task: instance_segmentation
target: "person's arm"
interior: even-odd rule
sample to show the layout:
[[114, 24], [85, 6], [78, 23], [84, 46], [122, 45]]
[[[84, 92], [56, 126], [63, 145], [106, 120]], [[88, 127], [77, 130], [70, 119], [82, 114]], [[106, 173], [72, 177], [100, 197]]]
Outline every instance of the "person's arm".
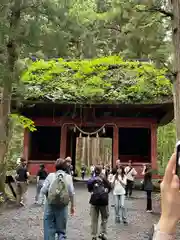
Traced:
[[68, 185], [68, 189], [69, 195], [71, 206], [71, 214], [73, 215], [75, 211], [75, 201], [74, 200], [75, 192], [73, 183], [72, 176], [68, 175], [67, 177]]
[[133, 170], [132, 175], [135, 176], [137, 175], [137, 172], [134, 167]]
[[92, 192], [93, 190], [94, 181], [94, 177], [90, 179], [89, 179], [87, 183], [87, 187], [89, 192]]
[[15, 179], [16, 181], [19, 176], [19, 167], [17, 167], [15, 177]]
[[[176, 223], [175, 223], [173, 228], [169, 222], [169, 221], [162, 223], [164, 222], [160, 220], [158, 224], [156, 225], [154, 225], [154, 230], [153, 239], [151, 240], [175, 240], [175, 230], [173, 231], [171, 230], [175, 228], [176, 230]], [[168, 227], [169, 225], [170, 227]], [[169, 228], [169, 230], [167, 229]]]
[[179, 219], [180, 221], [180, 190], [179, 192], [180, 186], [180, 182], [179, 178], [176, 174], [175, 176], [174, 170], [176, 167], [176, 154], [173, 154], [171, 158], [168, 162], [163, 180], [161, 184], [161, 209], [162, 211], [161, 216], [159, 222], [155, 228], [154, 231], [153, 240], [173, 240], [175, 239], [176, 231], [176, 224], [177, 226]]
[[125, 187], [127, 184], [127, 180], [125, 176], [124, 175], [123, 179], [121, 179], [119, 180], [122, 186]]
[[142, 175], [145, 175], [146, 167], [144, 164], [143, 168]]
[[40, 175], [40, 171], [38, 171], [36, 178], [36, 183], [40, 182], [39, 181], [40, 176], [38, 175]]
[[40, 194], [47, 196], [48, 195], [48, 191], [50, 186], [50, 184], [52, 181], [52, 174], [49, 174], [47, 178], [45, 180], [40, 192]]
[[108, 192], [110, 192], [112, 188], [111, 185], [111, 184], [108, 180], [104, 178], [103, 180], [104, 182], [105, 188], [109, 189], [108, 190]]

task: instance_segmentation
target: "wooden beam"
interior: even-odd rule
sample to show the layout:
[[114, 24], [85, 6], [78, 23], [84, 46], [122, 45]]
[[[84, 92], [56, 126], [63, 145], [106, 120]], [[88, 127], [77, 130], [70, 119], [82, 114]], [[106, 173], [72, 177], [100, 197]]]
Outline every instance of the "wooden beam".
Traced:
[[158, 169], [157, 158], [157, 126], [156, 124], [152, 124], [151, 127], [151, 165], [152, 169]]
[[117, 158], [118, 160], [119, 150], [119, 128], [116, 126], [114, 126], [113, 129], [113, 167], [115, 167], [116, 163]]
[[23, 157], [28, 163], [29, 155], [29, 150], [31, 146], [30, 145], [30, 133], [28, 129], [24, 129], [24, 134], [23, 149]]
[[159, 124], [162, 126], [167, 124], [172, 121], [172, 120], [174, 117], [174, 109], [172, 105], [172, 108], [167, 112], [166, 113], [160, 120]]
[[63, 158], [67, 157], [66, 154], [67, 137], [67, 125], [64, 124], [61, 129], [61, 134], [60, 149], [60, 157]]

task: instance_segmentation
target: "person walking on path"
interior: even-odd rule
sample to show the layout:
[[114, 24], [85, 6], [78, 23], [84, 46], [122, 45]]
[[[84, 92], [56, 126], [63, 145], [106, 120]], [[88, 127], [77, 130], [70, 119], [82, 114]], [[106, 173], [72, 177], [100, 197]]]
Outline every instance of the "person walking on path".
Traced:
[[144, 188], [145, 193], [146, 191], [147, 197], [147, 205], [146, 210], [148, 213], [152, 213], [152, 193], [153, 189], [152, 176], [152, 170], [150, 164], [149, 165], [145, 165], [143, 166], [143, 170], [142, 175], [144, 175], [144, 183], [143, 181]]
[[[114, 167], [111, 171], [111, 172], [108, 177], [108, 180], [111, 184], [112, 182], [113, 178], [115, 175], [117, 171], [116, 167], [115, 169]], [[111, 190], [112, 202], [111, 207], [115, 207], [115, 197], [113, 193], [113, 188], [112, 183], [111, 185], [112, 189]]]
[[81, 168], [81, 176], [82, 180], [84, 180], [86, 173], [86, 166], [83, 164]]
[[70, 158], [69, 156], [65, 158], [66, 163], [67, 167], [66, 168], [66, 172], [67, 174], [72, 175], [72, 161], [71, 156]]
[[116, 162], [116, 169], [117, 169], [121, 166], [121, 162], [120, 159], [117, 159]]
[[54, 173], [50, 173], [46, 179], [41, 190], [41, 194], [43, 194], [47, 197], [46, 200], [44, 212], [44, 240], [54, 240], [57, 233], [58, 237], [58, 240], [66, 240], [66, 229], [68, 217], [68, 209], [69, 201], [71, 202], [70, 211], [73, 216], [75, 210], [74, 205], [74, 194], [75, 194], [73, 185], [72, 176], [66, 173], [67, 167], [66, 160], [62, 159], [57, 159], [55, 164], [56, 172]]
[[37, 174], [37, 182], [36, 193], [35, 200], [35, 204], [37, 204], [39, 200], [40, 191], [48, 174], [45, 169], [45, 167], [43, 163], [42, 165], [41, 163], [40, 168]]
[[120, 166], [116, 173], [113, 177], [111, 181], [113, 186], [113, 193], [115, 201], [115, 221], [116, 223], [120, 223], [121, 221], [121, 217], [124, 224], [127, 224], [127, 211], [125, 207], [125, 188], [127, 183], [127, 179], [125, 173], [124, 167], [122, 166]]
[[20, 158], [20, 165], [17, 167], [16, 172], [15, 181], [16, 179], [16, 201], [18, 206], [24, 206], [25, 202], [25, 193], [27, 192], [28, 184], [28, 180], [29, 174], [26, 167], [26, 160], [24, 158]]
[[[109, 196], [108, 195], [111, 189], [111, 186], [109, 182], [104, 176], [105, 175], [101, 174], [102, 170], [100, 166], [96, 166], [95, 169], [95, 176], [90, 179], [87, 184], [88, 190], [91, 194], [90, 200], [89, 202], [91, 206], [90, 208], [91, 224], [91, 228], [92, 240], [97, 240], [97, 237], [103, 240], [107, 240], [107, 224], [109, 215], [108, 204], [109, 200]], [[101, 231], [98, 237], [98, 224], [99, 214], [101, 215]]]
[[128, 165], [125, 169], [125, 173], [127, 178], [126, 193], [126, 195], [125, 193], [126, 197], [131, 197], [132, 195], [133, 188], [134, 184], [135, 177], [137, 174], [136, 170], [135, 169], [132, 165], [132, 161], [130, 159]]
[[94, 164], [93, 165], [92, 164], [90, 168], [91, 176], [92, 177], [93, 177], [95, 168]]

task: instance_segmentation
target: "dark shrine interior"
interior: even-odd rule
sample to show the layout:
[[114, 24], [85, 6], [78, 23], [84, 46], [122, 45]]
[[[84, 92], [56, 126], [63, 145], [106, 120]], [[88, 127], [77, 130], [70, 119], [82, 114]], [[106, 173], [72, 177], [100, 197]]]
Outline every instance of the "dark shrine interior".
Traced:
[[30, 160], [56, 160], [60, 155], [60, 145], [61, 127], [40, 126], [39, 126], [36, 127], [37, 130], [33, 132], [30, 133], [30, 149], [29, 156]]
[[[151, 133], [150, 129], [144, 128], [119, 128], [119, 157], [122, 162], [128, 162], [128, 160], [133, 160], [133, 162], [150, 162], [151, 158]], [[36, 131], [30, 133], [30, 139], [29, 160], [43, 160], [47, 161], [56, 160], [60, 155], [61, 128], [61, 127], [38, 126]], [[75, 131], [73, 126], [68, 128], [67, 137], [66, 152], [66, 156], [72, 156], [73, 166], [75, 166], [76, 159], [76, 140], [78, 136], [87, 137], [87, 134], [80, 134], [77, 128]], [[104, 132], [102, 131], [98, 133], [98, 137], [109, 138], [113, 139], [113, 127], [106, 127]], [[85, 132], [91, 133], [96, 131], [100, 128], [94, 127], [84, 127], [80, 128]], [[90, 137], [97, 137], [97, 135], [95, 134]], [[112, 148], [113, 146], [113, 140], [112, 142]]]
[[128, 162], [128, 160], [132, 160], [134, 162], [150, 162], [151, 160], [151, 133], [150, 129], [146, 128], [119, 128], [119, 158], [120, 158], [122, 162]]

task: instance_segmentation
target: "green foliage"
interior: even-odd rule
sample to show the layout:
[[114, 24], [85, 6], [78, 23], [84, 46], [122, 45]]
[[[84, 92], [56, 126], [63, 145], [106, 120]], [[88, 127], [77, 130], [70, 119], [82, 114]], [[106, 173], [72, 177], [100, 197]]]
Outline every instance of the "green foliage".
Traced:
[[23, 85], [19, 94], [23, 99], [28, 100], [51, 101], [61, 103], [66, 103], [70, 102], [75, 103], [150, 103], [162, 102], [171, 99], [172, 96], [171, 83], [165, 76], [167, 69], [158, 69], [151, 63], [144, 63], [136, 61], [126, 61], [118, 56], [110, 56], [108, 57], [98, 58], [90, 60], [82, 60], [66, 61], [62, 59], [47, 61], [42, 60], [32, 63], [22, 76], [21, 81]]
[[176, 141], [176, 137], [175, 126], [174, 122], [172, 122], [165, 126], [159, 127], [158, 130], [158, 154], [159, 172], [162, 176], [164, 172], [168, 162], [171, 156], [174, 151]]
[[14, 119], [10, 121], [12, 121], [12, 125], [11, 138], [8, 146], [8, 150], [6, 155], [7, 163], [7, 170], [10, 171], [15, 169], [17, 165], [17, 159], [22, 155], [23, 149], [23, 135], [24, 129], [22, 125], [21, 125], [17, 119]]
[[31, 132], [36, 131], [36, 128], [33, 121], [30, 119], [24, 116], [23, 116], [16, 114], [11, 114], [11, 119], [17, 123], [18, 123], [24, 128], [26, 128], [30, 130]]

